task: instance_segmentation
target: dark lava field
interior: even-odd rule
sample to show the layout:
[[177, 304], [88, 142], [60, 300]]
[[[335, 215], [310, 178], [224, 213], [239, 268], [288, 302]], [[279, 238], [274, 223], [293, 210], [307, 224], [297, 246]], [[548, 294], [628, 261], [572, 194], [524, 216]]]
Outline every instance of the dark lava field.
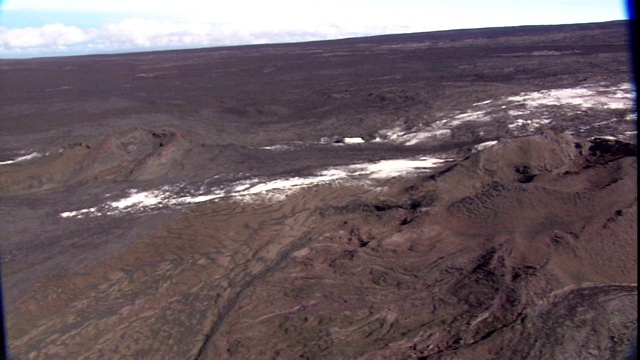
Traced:
[[626, 21], [604, 23], [446, 31], [290, 44], [246, 46], [94, 56], [0, 60], [0, 253], [6, 338], [10, 359], [619, 359], [627, 355], [637, 324], [637, 113]]

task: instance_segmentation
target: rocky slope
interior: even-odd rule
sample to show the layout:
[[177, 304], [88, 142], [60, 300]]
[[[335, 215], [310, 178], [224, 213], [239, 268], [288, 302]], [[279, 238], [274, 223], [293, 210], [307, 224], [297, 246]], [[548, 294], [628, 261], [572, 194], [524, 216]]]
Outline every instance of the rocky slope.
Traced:
[[[439, 358], [619, 358], [637, 317], [636, 202], [635, 194], [636, 161], [634, 156], [611, 161], [596, 168], [584, 168], [586, 158], [576, 144], [592, 149], [595, 145], [548, 133], [542, 136], [508, 141], [468, 159], [443, 174], [398, 184], [397, 194], [382, 194], [395, 202], [354, 202], [325, 209], [321, 222], [333, 222], [334, 229], [324, 229], [289, 255], [276, 273], [250, 286], [211, 341], [211, 358], [253, 357], [352, 358], [382, 359]], [[524, 167], [538, 176], [523, 183], [520, 171]]]
[[386, 180], [383, 189], [366, 186], [321, 186], [295, 194], [281, 202], [246, 205], [230, 202], [206, 203], [189, 210], [120, 253], [101, 262], [42, 279], [8, 314], [10, 341], [16, 354], [59, 357], [160, 356], [216, 358], [475, 358], [480, 357], [593, 358], [620, 357], [637, 317], [637, 188], [636, 145], [603, 139], [584, 141], [547, 131], [542, 135], [502, 141], [439, 172], [423, 177]]

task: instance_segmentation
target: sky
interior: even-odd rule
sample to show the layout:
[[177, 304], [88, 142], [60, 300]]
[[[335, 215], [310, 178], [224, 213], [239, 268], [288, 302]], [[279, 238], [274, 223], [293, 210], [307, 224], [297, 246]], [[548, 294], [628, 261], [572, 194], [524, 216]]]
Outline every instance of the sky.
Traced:
[[618, 0], [362, 0], [324, 0], [320, 1], [286, 0], [182, 0], [178, 1], [152, 0], [0, 0], [0, 58], [21, 58], [144, 51], [170, 49], [197, 48], [217, 46], [308, 41], [388, 34], [472, 28], [597, 22], [627, 19], [626, 1]]

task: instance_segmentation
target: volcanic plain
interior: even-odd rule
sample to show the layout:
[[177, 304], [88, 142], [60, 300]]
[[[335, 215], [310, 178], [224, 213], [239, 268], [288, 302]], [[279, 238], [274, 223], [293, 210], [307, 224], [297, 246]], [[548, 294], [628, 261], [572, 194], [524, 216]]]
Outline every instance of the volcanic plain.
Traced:
[[446, 31], [291, 44], [262, 45], [156, 52], [0, 61], [0, 247], [5, 328], [10, 359], [613, 359], [625, 356], [637, 325], [637, 117], [626, 21], [603, 23]]

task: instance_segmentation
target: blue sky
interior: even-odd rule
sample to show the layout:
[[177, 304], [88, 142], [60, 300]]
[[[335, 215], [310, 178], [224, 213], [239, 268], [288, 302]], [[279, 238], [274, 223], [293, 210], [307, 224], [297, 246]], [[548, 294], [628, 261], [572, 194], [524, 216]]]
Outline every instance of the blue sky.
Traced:
[[627, 18], [626, 1], [614, 0], [465, 0], [333, 0], [313, 1], [291, 0], [212, 0], [207, 2], [199, 0], [166, 1], [160, 0], [111, 0], [107, 1], [77, 0], [0, 0], [0, 58], [13, 58], [123, 52], [248, 44], [307, 41], [384, 34], [501, 26], [574, 23], [607, 21]]

